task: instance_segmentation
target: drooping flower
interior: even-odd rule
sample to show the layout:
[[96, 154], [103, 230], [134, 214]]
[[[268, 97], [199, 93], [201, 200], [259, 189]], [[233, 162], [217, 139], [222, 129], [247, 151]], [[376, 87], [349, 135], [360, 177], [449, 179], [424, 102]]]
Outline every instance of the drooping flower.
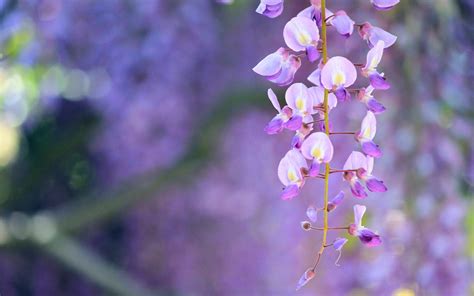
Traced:
[[308, 168], [307, 163], [300, 151], [296, 149], [292, 149], [287, 152], [280, 162], [278, 168], [278, 175], [280, 180], [285, 187], [281, 195], [282, 200], [287, 200], [291, 199], [295, 197], [299, 194], [300, 189], [304, 184], [304, 176], [302, 170], [307, 172]]
[[358, 99], [366, 105], [367, 109], [375, 114], [379, 114], [384, 112], [386, 109], [384, 105], [377, 100], [376, 100], [372, 94], [374, 90], [374, 89], [371, 85], [367, 86], [369, 87], [363, 88], [358, 92]]
[[334, 240], [333, 245], [334, 248], [339, 254], [335, 262], [335, 265], [338, 266], [340, 265], [338, 263], [342, 255], [342, 247], [347, 243], [348, 239], [339, 237]]
[[385, 90], [390, 88], [390, 84], [386, 80], [383, 74], [379, 73], [376, 69], [382, 58], [384, 49], [384, 44], [385, 44], [383, 40], [379, 40], [373, 48], [368, 51], [367, 58], [366, 66], [361, 69], [363, 77], [368, 77], [372, 86], [376, 89], [381, 89]]
[[374, 158], [369, 156], [366, 157], [367, 161], [366, 160], [367, 165], [365, 169], [362, 167], [358, 169], [357, 174], [356, 172], [358, 178], [364, 181], [368, 190], [372, 192], [385, 192], [388, 190], [383, 181], [379, 179], [372, 175], [372, 173], [374, 165]]
[[363, 226], [362, 225], [362, 219], [364, 214], [366, 210], [366, 207], [362, 205], [354, 205], [354, 223], [350, 225], [349, 230], [349, 234], [358, 237], [361, 242], [368, 247], [372, 247], [380, 245], [382, 243], [381, 239], [379, 235], [373, 231]]
[[315, 272], [313, 268], [309, 268], [311, 269], [307, 269], [304, 274], [303, 274], [299, 280], [297, 285], [296, 290], [298, 290], [304, 286], [312, 279], [315, 277]]
[[400, 0], [370, 0], [371, 3], [376, 9], [381, 10], [388, 10], [390, 9], [400, 2]]
[[295, 55], [291, 54], [289, 50], [284, 48], [279, 48], [277, 51], [267, 56], [254, 67], [253, 70], [256, 73], [263, 76], [270, 81], [280, 86], [285, 86], [290, 84], [293, 82], [296, 71], [300, 68], [301, 64], [301, 59]]
[[325, 133], [321, 132], [317, 132], [310, 135], [302, 144], [301, 151], [304, 157], [309, 160], [313, 160], [311, 166], [309, 170], [309, 176], [314, 176], [318, 175], [319, 171], [320, 164], [330, 162], [332, 159], [334, 151], [334, 148], [329, 138]]
[[358, 170], [361, 168], [367, 170], [367, 162], [366, 157], [362, 153], [357, 151], [353, 151], [349, 156], [344, 165], [342, 169], [349, 171], [343, 174], [343, 179], [349, 183], [351, 190], [352, 194], [357, 198], [362, 199], [368, 196], [367, 193], [361, 183], [360, 183], [356, 173], [356, 172], [352, 170]]
[[373, 112], [368, 111], [362, 122], [360, 132], [356, 136], [357, 141], [361, 144], [362, 150], [367, 155], [378, 158], [382, 156], [382, 152], [377, 144], [374, 143], [373, 140], [376, 134], [376, 118]]
[[276, 96], [272, 89], [268, 89], [267, 93], [270, 100], [273, 106], [278, 112], [278, 113], [267, 125], [264, 130], [268, 134], [276, 134], [282, 131], [289, 120], [292, 116], [293, 112], [287, 105], [282, 109]]
[[333, 15], [328, 21], [337, 31], [338, 33], [347, 38], [353, 33], [354, 27], [355, 22], [349, 17], [345, 11], [341, 10], [333, 14]]
[[315, 222], [317, 221], [318, 213], [317, 214], [318, 210], [312, 205], [308, 207], [306, 213], [307, 217], [311, 220], [309, 221]]
[[343, 191], [340, 191], [333, 199], [329, 201], [327, 207], [327, 211], [330, 212], [334, 210], [337, 206], [341, 204], [345, 196]]
[[319, 34], [319, 30], [316, 24], [310, 19], [306, 17], [298, 16], [293, 18], [285, 25], [283, 33], [284, 39], [288, 47], [297, 52], [305, 51], [310, 62], [316, 61], [320, 56], [317, 46], [320, 37]]
[[384, 47], [387, 48], [393, 45], [397, 39], [396, 36], [376, 26], [372, 26], [369, 22], [364, 22], [359, 28], [359, 33], [362, 38], [367, 41], [369, 47], [374, 47], [377, 43], [380, 40], [384, 41]]
[[287, 90], [285, 94], [285, 99], [288, 106], [292, 111], [292, 115], [290, 119], [286, 124], [286, 128], [293, 130], [299, 130], [303, 125], [303, 121], [305, 117], [308, 120], [312, 121], [312, 116], [310, 119], [308, 116], [316, 112], [313, 108], [313, 102], [308, 92], [308, 88], [302, 83], [293, 83]]
[[342, 101], [348, 100], [350, 99], [350, 95], [346, 88], [352, 85], [355, 81], [357, 77], [357, 72], [355, 67], [346, 57], [337, 56], [329, 59], [322, 69], [321, 72], [321, 82], [324, 87], [329, 90], [334, 92], [337, 98]]
[[284, 1], [282, 0], [260, 0], [260, 3], [256, 10], [257, 13], [264, 15], [270, 18], [274, 18], [280, 15], [283, 11], [284, 5]]

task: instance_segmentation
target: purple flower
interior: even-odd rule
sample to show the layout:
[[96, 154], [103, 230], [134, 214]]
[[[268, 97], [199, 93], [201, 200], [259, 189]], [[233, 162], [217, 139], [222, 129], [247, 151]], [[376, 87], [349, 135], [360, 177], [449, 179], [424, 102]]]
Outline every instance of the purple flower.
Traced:
[[334, 248], [339, 254], [335, 262], [335, 265], [338, 266], [340, 265], [338, 263], [342, 255], [342, 247], [347, 243], [348, 239], [344, 238], [341, 238], [339, 237], [334, 240], [333, 245]]
[[267, 93], [270, 100], [275, 109], [279, 112], [267, 125], [264, 130], [268, 134], [276, 134], [282, 131], [287, 124], [291, 117], [293, 112], [290, 108], [286, 106], [282, 109], [276, 96], [272, 89], [268, 89]]
[[280, 86], [285, 86], [290, 84], [293, 82], [295, 74], [301, 65], [301, 59], [298, 57], [289, 53], [289, 50], [280, 47], [277, 51], [267, 56], [254, 67], [253, 70], [256, 73], [263, 76], [272, 82]]
[[287, 90], [285, 94], [285, 99], [288, 106], [292, 111], [292, 115], [288, 122], [286, 123], [285, 127], [291, 130], [298, 130], [303, 127], [304, 122], [310, 122], [313, 120], [310, 115], [315, 113], [313, 106], [313, 101], [312, 97], [308, 94], [308, 88], [304, 84], [300, 83], [295, 83], [290, 86]]
[[374, 158], [367, 155], [366, 160], [366, 164], [367, 164], [365, 168], [361, 167], [357, 173], [357, 177], [365, 182], [367, 189], [372, 192], [385, 192], [388, 190], [383, 181], [379, 179], [372, 175], [372, 173], [374, 165]]
[[347, 38], [353, 33], [354, 27], [355, 22], [347, 15], [345, 11], [341, 10], [335, 13], [328, 21], [337, 31], [338, 33]]
[[330, 212], [334, 210], [337, 206], [341, 204], [344, 198], [344, 192], [342, 191], [340, 191], [333, 199], [329, 201], [327, 207], [327, 211]]
[[393, 45], [397, 39], [397, 37], [396, 36], [370, 24], [369, 22], [365, 22], [359, 28], [359, 33], [362, 38], [367, 41], [370, 47], [374, 47], [377, 43], [380, 40], [384, 41], [384, 47], [387, 48]]
[[300, 188], [304, 185], [304, 177], [302, 173], [302, 169], [307, 171], [308, 169], [307, 163], [300, 151], [295, 149], [292, 149], [286, 153], [280, 162], [278, 168], [278, 177], [285, 187], [280, 197], [284, 200], [288, 200], [296, 197], [299, 193]]
[[358, 237], [361, 242], [368, 247], [372, 247], [380, 245], [382, 242], [380, 236], [373, 231], [363, 226], [362, 225], [362, 219], [364, 214], [366, 210], [366, 207], [362, 205], [354, 205], [354, 224], [351, 224], [349, 230], [349, 234]]
[[325, 89], [333, 90], [338, 100], [344, 101], [350, 99], [350, 95], [346, 88], [352, 85], [355, 81], [357, 77], [357, 72], [355, 67], [347, 58], [339, 56], [335, 56], [328, 60], [321, 71], [321, 82]]
[[376, 120], [375, 115], [371, 111], [367, 111], [367, 113], [362, 122], [360, 132], [356, 135], [356, 139], [360, 142], [362, 147], [362, 151], [366, 154], [370, 156], [378, 158], [382, 156], [382, 153], [379, 147], [373, 142], [376, 132]]
[[285, 26], [283, 32], [284, 40], [288, 47], [297, 52], [302, 51], [306, 51], [309, 60], [313, 62], [319, 57], [319, 53], [317, 49], [317, 45], [320, 37], [319, 34], [319, 30], [316, 24], [310, 19], [306, 17], [298, 16], [291, 19]]
[[384, 41], [379, 40], [373, 48], [368, 51], [367, 57], [367, 61], [365, 67], [361, 69], [363, 77], [369, 77], [371, 85], [376, 89], [390, 89], [390, 84], [386, 80], [383, 74], [384, 73], [380, 74], [376, 69], [382, 58], [384, 49]]
[[325, 133], [321, 132], [317, 132], [310, 135], [302, 144], [301, 151], [304, 157], [309, 160], [312, 160], [312, 164], [309, 171], [309, 176], [316, 176], [319, 172], [319, 168], [320, 164], [330, 162], [332, 159], [334, 151], [334, 148], [329, 138]]
[[[322, 25], [322, 14], [320, 1], [317, 1], [320, 3], [313, 4], [300, 12], [299, 12], [297, 16], [305, 17], [310, 19], [316, 22], [317, 26], [320, 28]], [[333, 15], [333, 13], [327, 9], [326, 10], [326, 18], [327, 18]]]
[[[367, 160], [365, 156], [361, 153], [357, 151], [353, 151], [349, 156], [345, 163], [343, 167], [344, 170], [358, 170], [362, 168], [367, 171]], [[345, 172], [343, 178], [349, 183], [351, 190], [352, 194], [357, 198], [362, 199], [368, 196], [363, 187], [359, 181], [358, 176], [353, 172]]]
[[[320, 87], [310, 87], [308, 90], [309, 95], [312, 99], [314, 108], [315, 107], [323, 107], [324, 103], [324, 88]], [[329, 93], [328, 98], [328, 112], [330, 111], [337, 106], [337, 100], [336, 96], [332, 93]], [[320, 111], [316, 111], [316, 113], [318, 113], [320, 119], [324, 119], [324, 112]]]
[[361, 102], [365, 104], [368, 110], [375, 114], [379, 114], [384, 112], [386, 109], [384, 105], [378, 101], [373, 97], [372, 93], [374, 89], [370, 84], [369, 86], [360, 90], [358, 94], [358, 98]]
[[299, 280], [297, 285], [296, 290], [298, 290], [304, 286], [312, 279], [315, 277], [315, 273], [314, 269], [310, 268], [311, 269], [306, 270], [304, 274], [303, 274]]
[[388, 10], [390, 9], [400, 2], [400, 0], [370, 0], [371, 3], [376, 9], [381, 10]]
[[283, 11], [284, 6], [283, 4], [284, 0], [260, 0], [260, 3], [256, 10], [257, 13], [264, 15], [270, 18], [274, 18], [280, 16]]

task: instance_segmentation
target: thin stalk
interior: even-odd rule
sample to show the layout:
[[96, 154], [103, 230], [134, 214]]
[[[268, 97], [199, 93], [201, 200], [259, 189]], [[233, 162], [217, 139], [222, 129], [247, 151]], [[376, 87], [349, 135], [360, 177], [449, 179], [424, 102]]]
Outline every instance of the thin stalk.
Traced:
[[[329, 179], [330, 169], [330, 164], [326, 163], [325, 167], [324, 182], [324, 219], [322, 244], [318, 253], [317, 261], [314, 267], [316, 267], [319, 262], [320, 258], [324, 251], [325, 247], [327, 243], [327, 233], [329, 228], [328, 223], [328, 210], [327, 212], [328, 202]], [[327, 48], [327, 25], [324, 20], [322, 23], [321, 37], [322, 43], [322, 61], [324, 65], [327, 61], [328, 57]], [[329, 118], [328, 97], [329, 93], [326, 88], [324, 91], [324, 112], [325, 132], [329, 137]], [[326, 0], [321, 0], [321, 5], [322, 19], [326, 20]]]

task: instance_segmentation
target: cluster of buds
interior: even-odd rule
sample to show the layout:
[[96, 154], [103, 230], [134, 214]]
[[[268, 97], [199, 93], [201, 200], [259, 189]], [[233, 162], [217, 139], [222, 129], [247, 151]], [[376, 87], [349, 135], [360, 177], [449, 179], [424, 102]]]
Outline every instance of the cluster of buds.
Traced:
[[[318, 230], [323, 232], [323, 240], [314, 265], [305, 272], [298, 282], [297, 289], [303, 286], [316, 275], [315, 270], [325, 249], [331, 246], [339, 253], [338, 261], [347, 238], [338, 237], [331, 243], [327, 243], [327, 231], [332, 230], [345, 230], [351, 236], [357, 237], [364, 246], [372, 247], [380, 245], [382, 241], [378, 234], [362, 225], [362, 219], [367, 207], [358, 204], [354, 206], [354, 223], [339, 227], [328, 227], [328, 213], [336, 209], [344, 200], [344, 191], [339, 192], [332, 200], [328, 199], [328, 179], [331, 174], [341, 173], [344, 181], [348, 183], [353, 196], [358, 199], [365, 199], [368, 195], [366, 189], [371, 192], [386, 192], [387, 188], [383, 181], [372, 175], [374, 159], [382, 157], [382, 150], [374, 141], [376, 133], [376, 115], [383, 113], [387, 109], [375, 98], [373, 92], [390, 89], [390, 85], [384, 74], [377, 70], [385, 49], [393, 45], [397, 37], [367, 22], [357, 24], [343, 9], [334, 13], [327, 9], [325, 0], [311, 0], [311, 5], [287, 22], [283, 30], [283, 38], [287, 47], [282, 47], [264, 58], [252, 70], [279, 86], [289, 86], [285, 93], [286, 105], [282, 107], [273, 89], [268, 89], [268, 96], [277, 113], [263, 130], [269, 134], [276, 134], [288, 130], [294, 133], [290, 143], [290, 149], [281, 160], [278, 167], [278, 176], [284, 187], [280, 197], [284, 200], [290, 200], [298, 196], [306, 181], [312, 178], [323, 179], [325, 184], [324, 203], [320, 209], [309, 205], [306, 214], [309, 220], [300, 224], [305, 231]], [[327, 28], [332, 28], [343, 38], [350, 38], [356, 27], [362, 40], [366, 41], [369, 47], [366, 63], [354, 63], [344, 56], [327, 56]], [[353, 97], [365, 105], [367, 112], [361, 123], [360, 131], [353, 132], [343, 132], [333, 131], [333, 126], [329, 121], [329, 113], [340, 103], [350, 102]], [[332, 169], [330, 163], [335, 152], [331, 139], [331, 135], [351, 135], [360, 145], [360, 151], [352, 151], [342, 169]], [[274, 19], [283, 12], [284, 0], [261, 0], [256, 12]], [[313, 84], [309, 87], [303, 83], [293, 83], [295, 75], [302, 63], [303, 58], [317, 66], [307, 79]], [[387, 10], [396, 5], [400, 0], [369, 0], [373, 7], [379, 10]], [[350, 88], [356, 81], [359, 75], [367, 80], [368, 87], [357, 89]], [[315, 227], [320, 210], [324, 213], [324, 226]]]

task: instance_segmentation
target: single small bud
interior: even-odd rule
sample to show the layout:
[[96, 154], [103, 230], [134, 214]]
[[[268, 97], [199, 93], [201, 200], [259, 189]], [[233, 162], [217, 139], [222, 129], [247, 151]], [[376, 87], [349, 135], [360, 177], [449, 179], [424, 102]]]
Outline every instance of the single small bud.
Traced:
[[357, 226], [354, 224], [350, 224], [348, 229], [348, 233], [353, 236], [355, 236], [357, 230]]
[[308, 221], [302, 221], [301, 224], [302, 229], [306, 231], [312, 230], [311, 229], [311, 223]]

